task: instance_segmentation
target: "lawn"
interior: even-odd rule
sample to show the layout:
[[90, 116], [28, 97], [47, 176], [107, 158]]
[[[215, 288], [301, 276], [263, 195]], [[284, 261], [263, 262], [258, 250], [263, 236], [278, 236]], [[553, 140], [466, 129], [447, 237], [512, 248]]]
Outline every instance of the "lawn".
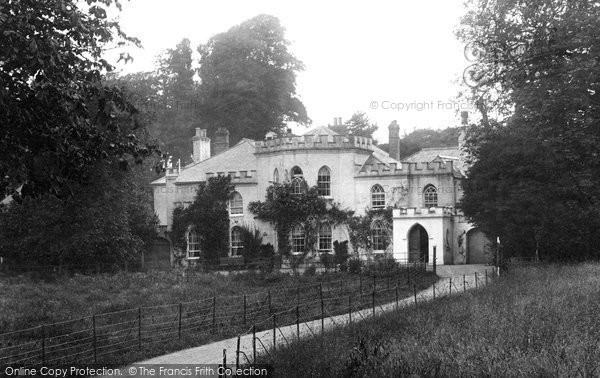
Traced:
[[301, 340], [277, 351], [272, 360], [263, 355], [260, 362], [275, 363], [275, 376], [356, 376], [599, 376], [600, 368], [600, 263], [577, 265], [551, 265], [514, 268], [492, 285], [480, 290], [438, 300], [380, 316], [376, 319], [326, 333], [323, 339]]
[[[398, 269], [394, 275], [379, 275], [375, 281], [370, 275], [352, 275], [348, 273], [334, 273], [296, 276], [278, 273], [211, 274], [192, 271], [186, 271], [60, 276], [42, 280], [26, 275], [0, 275], [0, 309], [0, 350], [7, 355], [0, 357], [0, 363], [15, 362], [13, 356], [21, 358], [23, 363], [55, 362], [60, 363], [97, 361], [114, 364], [125, 364], [169, 352], [236, 335], [255, 323], [259, 323], [273, 313], [298, 305], [312, 307], [319, 295], [326, 298], [351, 296], [374, 291], [392, 293], [396, 284], [402, 297], [410, 295], [412, 287], [406, 284], [406, 269]], [[432, 273], [412, 270], [412, 280], [419, 288], [427, 286], [436, 279]], [[333, 313], [347, 310], [345, 301], [328, 308]]]

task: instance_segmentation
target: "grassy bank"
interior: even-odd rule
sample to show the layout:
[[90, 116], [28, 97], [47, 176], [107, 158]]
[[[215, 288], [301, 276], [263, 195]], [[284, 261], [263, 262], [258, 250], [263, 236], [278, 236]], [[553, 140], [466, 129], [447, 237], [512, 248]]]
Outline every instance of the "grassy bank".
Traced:
[[[573, 266], [555, 265], [514, 269], [490, 287], [381, 316], [373, 321], [364, 321], [352, 327], [335, 330], [320, 338], [292, 343], [290, 347], [278, 350], [274, 355], [276, 376], [460, 376], [574, 376], [597, 376], [600, 372], [600, 264], [584, 264]], [[272, 362], [265, 357], [263, 362]]]

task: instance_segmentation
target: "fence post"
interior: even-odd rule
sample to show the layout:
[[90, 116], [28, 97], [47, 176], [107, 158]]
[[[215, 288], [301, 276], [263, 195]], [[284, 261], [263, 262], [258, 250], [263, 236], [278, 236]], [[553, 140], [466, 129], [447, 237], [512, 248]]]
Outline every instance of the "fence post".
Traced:
[[138, 307], [138, 349], [141, 350], [141, 318], [142, 320], [141, 313], [141, 307]]
[[296, 306], [296, 320], [297, 336], [298, 340], [300, 339], [300, 335], [299, 318], [299, 306]]
[[273, 318], [273, 349], [275, 352], [276, 346], [276, 314], [273, 314], [272, 318]]
[[247, 321], [246, 317], [247, 309], [247, 301], [246, 294], [244, 294], [243, 299], [243, 325], [246, 326]]
[[396, 285], [395, 292], [396, 308], [398, 311], [399, 307], [399, 290], [398, 285]]
[[322, 287], [322, 283], [319, 284], [320, 289], [320, 293], [321, 311], [321, 325], [322, 335], [324, 332], [324, 304]]
[[182, 318], [182, 303], [179, 303], [179, 307], [178, 324], [178, 339], [181, 339]]
[[253, 335], [252, 339], [253, 357], [253, 363], [256, 363], [256, 328], [255, 323], [252, 328], [252, 335]]
[[374, 318], [375, 316], [375, 288], [373, 288], [372, 295], [372, 314]]
[[236, 370], [239, 369], [239, 363], [240, 345], [240, 336], [237, 337], [237, 342], [236, 359]]
[[96, 319], [94, 314], [92, 317], [93, 338], [93, 347], [94, 359], [94, 363], [97, 363], [97, 344], [96, 325]]
[[488, 279], [487, 268], [485, 271], [485, 283], [487, 287], [488, 284]]
[[452, 278], [449, 278], [449, 295], [453, 294], [452, 293]]
[[436, 262], [437, 246], [434, 245], [433, 248], [433, 270], [434, 276], [436, 273]]
[[466, 276], [467, 275], [463, 274], [463, 292], [466, 292]]
[[376, 276], [374, 273], [373, 278], [373, 290], [376, 290]]
[[351, 295], [349, 295], [348, 298], [348, 306], [349, 324], [353, 323], [352, 322], [352, 310]]
[[478, 289], [478, 279], [477, 272], [475, 272], [475, 288]]
[[297, 289], [297, 306], [301, 305], [300, 304], [300, 284], [298, 284]]
[[41, 325], [41, 333], [42, 357], [42, 364], [45, 364], [46, 358], [45, 344], [46, 340], [45, 333], [45, 326], [43, 325]]
[[216, 296], [213, 296], [212, 315], [212, 323], [213, 333], [216, 333]]
[[434, 301], [436, 297], [436, 293], [435, 282], [433, 282], [433, 291], [432, 289], [433, 293], [433, 299]]
[[268, 303], [269, 315], [273, 314], [272, 313], [272, 309], [271, 294], [271, 290], [268, 290]]
[[407, 271], [406, 269], [407, 273], [407, 285], [410, 285], [410, 264], [411, 263], [407, 262]]
[[415, 305], [417, 304], [417, 295], [416, 286], [417, 285], [413, 284], [413, 291], [414, 295]]

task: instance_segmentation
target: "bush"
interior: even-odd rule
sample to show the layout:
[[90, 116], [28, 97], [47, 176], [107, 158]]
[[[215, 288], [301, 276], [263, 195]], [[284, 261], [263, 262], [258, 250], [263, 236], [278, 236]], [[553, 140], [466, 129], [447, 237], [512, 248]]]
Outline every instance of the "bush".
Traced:
[[316, 274], [316, 267], [314, 265], [310, 265], [312, 266], [307, 267], [304, 272], [304, 276], [315, 276]]
[[331, 269], [335, 266], [335, 256], [330, 253], [321, 253], [320, 256], [320, 260], [323, 265], [328, 272]]
[[348, 260], [348, 269], [349, 273], [354, 274], [360, 274], [362, 270], [362, 265], [363, 265], [361, 260], [355, 258], [353, 259]]
[[348, 242], [347, 240], [340, 243], [340, 242], [336, 241], [333, 243], [335, 259], [335, 263], [339, 265], [344, 264], [346, 264], [349, 257], [348, 252]]
[[399, 265], [397, 261], [389, 254], [385, 254], [379, 257], [378, 257], [365, 268], [365, 273], [371, 275], [386, 275], [394, 273], [399, 270]]

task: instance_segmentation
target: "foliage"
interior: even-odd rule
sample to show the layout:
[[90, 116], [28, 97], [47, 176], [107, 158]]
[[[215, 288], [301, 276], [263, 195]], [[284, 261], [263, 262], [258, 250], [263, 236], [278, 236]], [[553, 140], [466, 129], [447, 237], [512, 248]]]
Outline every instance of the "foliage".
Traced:
[[199, 186], [193, 203], [187, 208], [176, 208], [173, 213], [172, 239], [175, 246], [185, 250], [187, 245], [186, 238], [189, 229], [194, 228], [200, 236], [200, 247], [204, 258], [210, 261], [214, 261], [227, 253], [229, 242], [229, 223], [228, 202], [234, 190], [229, 176], [218, 176], [209, 178], [207, 182], [202, 182]]
[[231, 141], [235, 143], [243, 137], [263, 139], [265, 134], [270, 131], [280, 132], [288, 121], [307, 123], [308, 119], [305, 107], [296, 95], [296, 73], [303, 69], [303, 65], [289, 50], [289, 42], [285, 39], [284, 30], [277, 18], [267, 15], [259, 15], [213, 37], [205, 44], [199, 46], [201, 91], [202, 99], [201, 114], [207, 128], [213, 131], [220, 127], [229, 128]]
[[363, 272], [364, 274], [377, 276], [378, 275], [387, 275], [400, 272], [400, 266], [393, 256], [386, 254], [382, 254], [374, 257], [376, 258], [366, 266]]
[[348, 224], [350, 240], [354, 253], [358, 253], [359, 250], [372, 250], [371, 229], [372, 223], [377, 220], [381, 221], [386, 230], [387, 244], [389, 244], [392, 240], [392, 207], [388, 207], [384, 209], [368, 209], [363, 216], [354, 216], [349, 219]]
[[[400, 150], [401, 158], [407, 157], [418, 152], [423, 148], [440, 147], [456, 147], [459, 134], [459, 128], [455, 127], [448, 127], [445, 129], [415, 129], [409, 133], [405, 133], [400, 139]], [[390, 148], [387, 143], [378, 145], [378, 147], [386, 151]]]
[[347, 264], [349, 256], [348, 251], [348, 242], [347, 240], [340, 243], [340, 242], [336, 240], [333, 243], [335, 262], [340, 267], [340, 271], [344, 272], [348, 270], [348, 266]]
[[335, 260], [335, 256], [330, 253], [320, 253], [319, 257], [320, 261], [323, 265], [327, 272], [336, 266]]
[[352, 135], [372, 138], [374, 133], [378, 128], [377, 124], [372, 124], [369, 119], [365, 112], [355, 112], [350, 119], [346, 121], [343, 125], [339, 126], [328, 126], [333, 130], [343, 135]]
[[[525, 8], [513, 1], [494, 0], [490, 1], [471, 1], [458, 35], [470, 48], [477, 61], [472, 78], [477, 78], [469, 94], [483, 116], [480, 127], [472, 133], [467, 147], [473, 163], [466, 183], [462, 207], [468, 218], [492, 235], [499, 235], [508, 253], [532, 255], [537, 249], [543, 259], [581, 259], [598, 256], [600, 252], [595, 241], [600, 237], [600, 175], [600, 155], [596, 152], [600, 139], [600, 130], [597, 126], [600, 115], [599, 98], [600, 68], [597, 63], [600, 53], [597, 34], [600, 29], [600, 8], [593, 2], [572, 2], [561, 0], [534, 1]], [[493, 112], [505, 118], [494, 120], [489, 116]]]
[[109, 264], [121, 264], [128, 261], [139, 260], [141, 252], [149, 249], [156, 234], [157, 219], [150, 205], [150, 194], [144, 184], [140, 184], [134, 177], [137, 172], [124, 172], [119, 170], [117, 161], [112, 166], [98, 165], [90, 179], [93, 184], [73, 186], [74, 195], [62, 199], [47, 193], [37, 197], [27, 197], [12, 203], [0, 213], [0, 254], [14, 264], [47, 265], [58, 266], [68, 264], [72, 265]]
[[303, 273], [304, 276], [309, 276], [307, 277], [315, 276], [316, 274], [316, 267], [313, 265], [307, 266]]
[[256, 201], [249, 204], [248, 209], [256, 215], [258, 219], [271, 222], [275, 227], [278, 237], [279, 253], [286, 256], [290, 254], [289, 235], [291, 228], [300, 222], [304, 227], [306, 238], [306, 249], [304, 255], [313, 250], [316, 246], [319, 225], [323, 222], [327, 222], [332, 226], [342, 224], [348, 221], [353, 213], [347, 210], [340, 209], [338, 205], [319, 196], [317, 186], [307, 188], [303, 193], [293, 194], [292, 183], [275, 184], [268, 187], [265, 201]]
[[351, 274], [360, 274], [362, 271], [363, 264], [361, 260], [357, 258], [350, 258], [348, 261], [348, 272]]
[[77, 185], [89, 183], [92, 169], [101, 161], [111, 164], [114, 159], [119, 160], [119, 166], [124, 169], [133, 161], [139, 162], [156, 151], [155, 145], [140, 143], [137, 111], [124, 97], [122, 91], [103, 85], [103, 73], [113, 68], [102, 58], [103, 50], [111, 44], [140, 43], [137, 39], [126, 36], [121, 30], [117, 22], [108, 19], [107, 13], [115, 4], [120, 9], [120, 3], [110, 0], [89, 0], [83, 5], [73, 0], [50, 0], [42, 2], [13, 1], [0, 5], [1, 36], [0, 41], [0, 122], [4, 127], [0, 143], [0, 191], [10, 191], [25, 183], [22, 192], [25, 196], [49, 193], [64, 197], [72, 194]]

